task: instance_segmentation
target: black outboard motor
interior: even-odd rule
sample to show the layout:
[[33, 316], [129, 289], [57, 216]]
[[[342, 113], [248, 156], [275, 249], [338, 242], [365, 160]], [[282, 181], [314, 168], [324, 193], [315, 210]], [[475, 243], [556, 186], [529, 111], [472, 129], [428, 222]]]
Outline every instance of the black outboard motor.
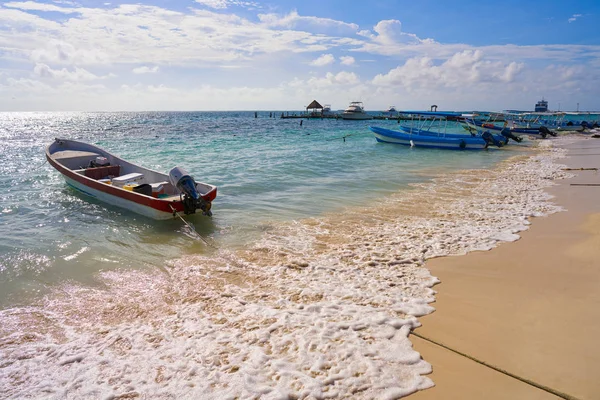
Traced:
[[538, 130], [542, 138], [546, 138], [547, 135], [556, 136], [557, 136], [557, 133], [549, 130], [547, 127], [543, 126], [540, 126]]
[[581, 122], [581, 125], [584, 130], [587, 129], [591, 128], [590, 127], [590, 126], [587, 121], [586, 122], [585, 120]]
[[493, 144], [499, 147], [503, 147], [503, 143], [497, 140], [489, 131], [484, 131], [481, 136], [483, 140], [484, 140], [486, 144], [486, 148], [491, 144]]
[[501, 135], [508, 139], [512, 139], [515, 141], [520, 143], [523, 139], [522, 137], [515, 135], [512, 132], [509, 128], [503, 128], [501, 132], [500, 131]]
[[210, 216], [212, 214], [210, 210], [211, 206], [210, 202], [205, 201], [199, 194], [196, 188], [196, 183], [192, 177], [182, 168], [178, 167], [174, 167], [169, 173], [169, 177], [172, 184], [174, 186], [181, 191], [180, 198], [181, 196], [184, 207], [184, 214], [194, 214], [197, 209], [201, 209], [203, 213]]

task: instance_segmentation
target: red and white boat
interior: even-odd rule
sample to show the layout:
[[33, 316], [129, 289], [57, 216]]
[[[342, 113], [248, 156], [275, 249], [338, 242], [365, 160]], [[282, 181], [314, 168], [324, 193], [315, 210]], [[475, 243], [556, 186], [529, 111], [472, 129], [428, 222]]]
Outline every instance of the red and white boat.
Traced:
[[182, 168], [176, 167], [171, 170], [169, 175], [145, 168], [124, 160], [96, 146], [78, 141], [58, 138], [46, 148], [46, 157], [49, 163], [63, 175], [68, 185], [86, 194], [104, 202], [156, 219], [169, 219], [181, 214], [193, 214], [199, 211], [208, 216], [212, 215], [211, 205], [217, 194], [216, 186], [196, 181]]

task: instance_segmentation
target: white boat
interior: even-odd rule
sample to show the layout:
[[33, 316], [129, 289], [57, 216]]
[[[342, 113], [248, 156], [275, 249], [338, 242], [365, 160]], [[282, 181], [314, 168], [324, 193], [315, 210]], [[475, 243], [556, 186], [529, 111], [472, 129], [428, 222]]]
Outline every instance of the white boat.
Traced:
[[216, 186], [195, 181], [185, 170], [175, 166], [168, 175], [136, 165], [112, 154], [94, 145], [67, 139], [56, 139], [45, 149], [47, 161], [61, 173], [68, 185], [85, 194], [112, 205], [123, 208], [154, 219], [170, 219], [182, 214], [194, 214], [198, 209], [205, 215], [211, 216], [211, 204], [217, 194]]
[[341, 116], [343, 120], [369, 120], [373, 118], [364, 111], [364, 107], [362, 102], [351, 102], [349, 106], [344, 110]]
[[397, 113], [397, 111], [395, 107], [396, 106], [389, 106], [387, 110], [386, 109], [385, 113]]

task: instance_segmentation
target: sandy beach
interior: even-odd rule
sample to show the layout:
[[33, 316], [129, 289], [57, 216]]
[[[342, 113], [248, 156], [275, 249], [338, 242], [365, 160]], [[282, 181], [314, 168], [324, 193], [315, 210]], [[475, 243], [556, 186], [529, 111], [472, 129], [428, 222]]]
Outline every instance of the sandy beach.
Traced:
[[[567, 211], [532, 219], [530, 229], [521, 233], [521, 239], [513, 243], [505, 243], [490, 251], [471, 253], [465, 256], [439, 258], [428, 261], [425, 266], [442, 282], [434, 288], [437, 292], [434, 313], [421, 319], [422, 325], [411, 338], [415, 348], [433, 367], [432, 379], [436, 386], [410, 397], [417, 400], [438, 399], [596, 399], [600, 397], [600, 347], [597, 342], [600, 335], [600, 187], [577, 185], [591, 183], [600, 184], [600, 172], [591, 170], [574, 170], [575, 177], [559, 181], [549, 191]], [[566, 145], [569, 157], [559, 161], [574, 169], [600, 167], [600, 140], [588, 139]], [[464, 355], [506, 371], [510, 376], [470, 359]]]

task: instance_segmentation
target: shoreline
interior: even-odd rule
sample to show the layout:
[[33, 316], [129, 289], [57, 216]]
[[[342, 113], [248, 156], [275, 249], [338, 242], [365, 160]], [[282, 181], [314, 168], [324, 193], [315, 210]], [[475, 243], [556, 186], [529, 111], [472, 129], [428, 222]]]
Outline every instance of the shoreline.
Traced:
[[[227, 248], [211, 254], [183, 255], [158, 271], [107, 271], [97, 275], [103, 288], [64, 284], [37, 307], [4, 312], [7, 341], [0, 343], [0, 352], [7, 360], [5, 377], [18, 380], [0, 379], [0, 384], [13, 398], [66, 391], [75, 396], [116, 397], [168, 393], [181, 397], [215, 399], [233, 395], [280, 393], [282, 397], [381, 398], [399, 398], [432, 386], [429, 357], [422, 358], [409, 339], [409, 332], [420, 324], [420, 317], [433, 311], [433, 286], [437, 281], [422, 264], [436, 257], [493, 248], [504, 241], [518, 240], [517, 232], [528, 230], [530, 216], [551, 214], [563, 209], [554, 204], [545, 190], [562, 176], [564, 150], [552, 150], [550, 141], [545, 144], [538, 155], [527, 152], [486, 169], [451, 171], [414, 185], [413, 190], [393, 194], [371, 208], [356, 207], [319, 218], [269, 225], [258, 239], [233, 253]], [[61, 381], [59, 387], [48, 387], [46, 382]], [[130, 370], [129, 365], [139, 365], [140, 369]]]
[[[415, 348], [433, 367], [431, 378], [437, 386], [413, 395], [413, 399], [467, 399], [472, 398], [501, 399], [514, 398], [541, 399], [566, 398], [591, 399], [600, 392], [600, 348], [594, 344], [600, 334], [600, 249], [600, 188], [570, 185], [574, 183], [599, 183], [599, 171], [573, 170], [574, 177], [555, 181], [556, 185], [547, 190], [566, 211], [534, 219], [529, 229], [520, 233], [521, 239], [511, 244], [504, 243], [490, 251], [474, 252], [458, 257], [445, 257], [428, 260], [424, 266], [442, 282], [435, 286], [436, 293], [435, 312], [420, 319], [422, 326], [415, 330], [417, 334], [554, 391], [554, 394], [508, 376], [414, 335], [410, 338]], [[567, 157], [560, 161], [570, 168], [586, 168], [599, 167], [597, 154], [600, 141], [582, 140], [563, 146], [568, 150]]]

